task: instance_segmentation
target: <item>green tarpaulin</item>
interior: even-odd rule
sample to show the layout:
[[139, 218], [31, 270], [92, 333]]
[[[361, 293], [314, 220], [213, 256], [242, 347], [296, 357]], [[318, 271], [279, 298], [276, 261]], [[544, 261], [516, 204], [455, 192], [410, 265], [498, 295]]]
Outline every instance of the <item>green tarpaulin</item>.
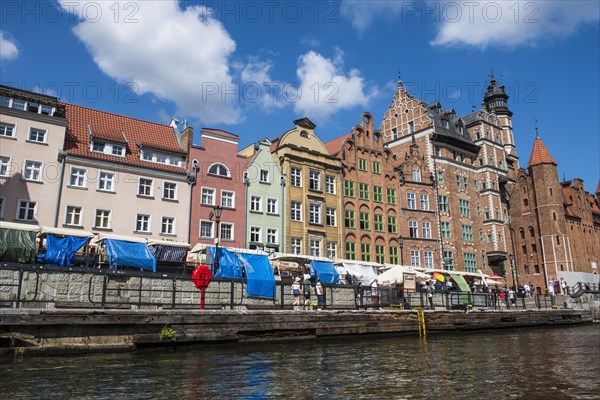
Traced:
[[0, 226], [0, 261], [7, 261], [23, 263], [32, 263], [35, 261], [36, 249], [36, 231], [30, 230], [8, 229]]
[[450, 273], [451, 274], [449, 274], [452, 278], [458, 285], [461, 291], [466, 292], [471, 292], [471, 290], [468, 284], [462, 275]]

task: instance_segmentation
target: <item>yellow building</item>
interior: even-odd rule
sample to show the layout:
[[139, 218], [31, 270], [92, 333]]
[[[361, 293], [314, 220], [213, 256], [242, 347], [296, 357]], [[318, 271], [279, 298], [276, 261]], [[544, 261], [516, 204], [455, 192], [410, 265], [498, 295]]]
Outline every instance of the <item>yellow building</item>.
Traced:
[[329, 154], [324, 144], [314, 132], [316, 125], [307, 118], [294, 120], [295, 127], [272, 141], [271, 151], [275, 159], [280, 165], [286, 181], [284, 204], [286, 208], [285, 228], [286, 242], [285, 252], [315, 256], [324, 256], [334, 259], [339, 257], [342, 229], [340, 217], [341, 210], [340, 189], [341, 165], [339, 160]]

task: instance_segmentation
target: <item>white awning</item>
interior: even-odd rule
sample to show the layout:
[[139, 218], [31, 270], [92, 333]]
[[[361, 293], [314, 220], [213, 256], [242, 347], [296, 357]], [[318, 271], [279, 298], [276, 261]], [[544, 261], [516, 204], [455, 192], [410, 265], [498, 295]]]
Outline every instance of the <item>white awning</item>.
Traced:
[[57, 236], [67, 236], [82, 237], [86, 237], [90, 238], [96, 236], [93, 232], [77, 229], [66, 228], [50, 227], [42, 226], [39, 235], [42, 236], [47, 234], [51, 234]]
[[105, 240], [106, 239], [118, 240], [128, 242], [143, 243], [147, 243], [147, 238], [129, 236], [113, 234], [108, 234], [102, 233], [97, 235], [97, 236], [93, 241], [97, 243], [99, 243]]
[[345, 262], [341, 263], [348, 273], [354, 277], [358, 280], [363, 284], [366, 285], [371, 283], [373, 279], [377, 277], [377, 273], [372, 265], [366, 265], [362, 262], [358, 263]]
[[184, 247], [189, 249], [190, 248], [190, 244], [189, 243], [173, 241], [166, 240], [160, 239], [148, 239], [147, 243], [149, 246], [154, 245], [166, 246], [177, 247]]
[[22, 223], [8, 222], [0, 221], [0, 228], [9, 229], [19, 230], [32, 231], [39, 231], [40, 227], [36, 225], [26, 224]]

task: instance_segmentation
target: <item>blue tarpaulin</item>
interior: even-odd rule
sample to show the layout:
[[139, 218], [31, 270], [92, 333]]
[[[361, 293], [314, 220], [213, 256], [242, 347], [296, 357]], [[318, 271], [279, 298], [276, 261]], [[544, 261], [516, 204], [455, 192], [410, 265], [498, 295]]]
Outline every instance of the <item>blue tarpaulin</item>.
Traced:
[[126, 266], [147, 269], [156, 272], [156, 259], [150, 251], [145, 243], [132, 242], [110, 239], [105, 239], [106, 252], [110, 266]]
[[46, 252], [38, 256], [39, 261], [44, 263], [46, 265], [61, 266], [72, 267], [75, 253], [91, 239], [88, 237], [83, 237], [67, 236], [60, 238], [50, 234], [46, 235], [46, 236]]
[[[242, 264], [235, 253], [230, 251], [222, 247], [218, 247], [219, 259], [219, 268], [214, 275], [215, 277], [228, 278], [242, 278]], [[206, 252], [207, 264], [214, 264], [215, 254], [215, 247], [211, 246], [206, 248]]]
[[317, 261], [313, 260], [310, 263], [310, 271], [313, 276], [316, 274], [318, 278], [320, 278], [324, 284], [335, 284], [339, 283], [339, 275], [332, 262]]
[[247, 284], [246, 295], [256, 297], [269, 298], [273, 299], [275, 296], [275, 279], [272, 267], [266, 255], [246, 254], [242, 253], [240, 256], [246, 270]]

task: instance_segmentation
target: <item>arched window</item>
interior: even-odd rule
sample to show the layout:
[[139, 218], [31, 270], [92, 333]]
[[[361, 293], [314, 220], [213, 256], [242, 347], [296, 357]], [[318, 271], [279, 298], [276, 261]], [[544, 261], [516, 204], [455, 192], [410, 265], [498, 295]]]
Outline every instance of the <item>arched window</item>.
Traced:
[[226, 177], [230, 177], [230, 172], [228, 168], [224, 165], [219, 163], [215, 163], [210, 166], [208, 170], [208, 174]]
[[530, 225], [529, 230], [530, 237], [535, 237], [535, 235], [533, 227], [531, 227]]

